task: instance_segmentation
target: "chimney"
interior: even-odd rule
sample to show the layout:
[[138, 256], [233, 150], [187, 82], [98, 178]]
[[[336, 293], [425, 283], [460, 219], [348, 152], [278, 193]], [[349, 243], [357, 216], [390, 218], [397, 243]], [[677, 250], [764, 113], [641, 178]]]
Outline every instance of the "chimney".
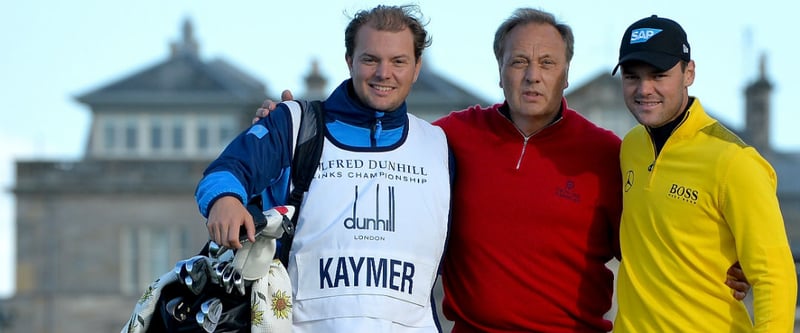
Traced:
[[327, 80], [320, 72], [318, 62], [315, 58], [311, 64], [311, 72], [305, 76], [304, 80], [306, 85], [305, 98], [311, 100], [322, 100], [327, 97], [327, 93], [325, 90], [327, 84]]
[[185, 56], [197, 59], [199, 46], [194, 36], [193, 26], [189, 18], [185, 18], [182, 28], [182, 39], [176, 42], [170, 43], [171, 58], [181, 57]]
[[771, 150], [770, 139], [770, 104], [771, 94], [773, 86], [766, 77], [766, 55], [762, 54], [760, 58], [758, 78], [745, 89], [745, 96], [746, 100], [745, 111], [745, 136], [749, 144], [760, 150], [766, 151]]

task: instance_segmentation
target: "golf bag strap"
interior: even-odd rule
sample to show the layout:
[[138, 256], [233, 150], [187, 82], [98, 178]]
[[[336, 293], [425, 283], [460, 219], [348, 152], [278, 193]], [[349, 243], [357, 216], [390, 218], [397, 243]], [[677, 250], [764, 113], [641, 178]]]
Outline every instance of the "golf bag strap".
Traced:
[[[281, 238], [278, 253], [278, 257], [284, 265], [288, 267], [289, 254], [303, 198], [309, 187], [319, 163], [321, 157], [324, 140], [325, 127], [324, 122], [324, 112], [321, 101], [287, 101], [283, 102], [292, 110], [293, 128], [295, 143], [291, 171], [291, 184], [287, 204], [294, 206], [296, 211], [291, 221], [291, 230], [287, 230]], [[299, 125], [296, 123], [299, 118]]]

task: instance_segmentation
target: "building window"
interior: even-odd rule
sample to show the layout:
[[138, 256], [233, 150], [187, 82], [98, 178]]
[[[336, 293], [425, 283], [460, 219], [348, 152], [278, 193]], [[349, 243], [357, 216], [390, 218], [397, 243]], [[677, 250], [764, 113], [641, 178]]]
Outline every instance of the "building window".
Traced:
[[151, 142], [151, 149], [155, 151], [160, 151], [163, 146], [163, 129], [161, 123], [157, 121], [154, 121], [151, 126], [151, 134], [150, 138]]
[[207, 124], [200, 124], [197, 130], [197, 143], [199, 151], [206, 151], [209, 147], [210, 138], [209, 137], [209, 129]]
[[125, 132], [125, 148], [130, 151], [136, 150], [137, 146], [138, 136], [137, 129], [134, 122], [126, 125]]
[[170, 254], [169, 241], [169, 234], [168, 230], [159, 229], [150, 230], [149, 237], [149, 253], [147, 262], [143, 263], [147, 266], [146, 271], [150, 272], [152, 276], [158, 276], [171, 268], [173, 268], [175, 263], [170, 261], [170, 255], [152, 255], [155, 254]]
[[189, 258], [196, 249], [187, 248], [190, 240], [188, 226], [182, 225], [180, 226], [139, 226], [124, 230], [120, 241], [121, 251], [121, 288], [124, 293], [133, 295], [141, 293], [158, 277], [172, 270], [178, 261]]
[[222, 148], [226, 146], [233, 140], [235, 136], [235, 132], [233, 126], [232, 126], [228, 124], [222, 124], [219, 128], [219, 144]]
[[180, 151], [184, 149], [185, 141], [185, 133], [184, 124], [178, 122], [173, 125], [172, 134], [172, 148], [176, 151]]
[[116, 145], [115, 134], [116, 136], [116, 130], [114, 124], [110, 122], [106, 122], [104, 126], [104, 131], [103, 135], [104, 145], [105, 150], [109, 151], [114, 149]]

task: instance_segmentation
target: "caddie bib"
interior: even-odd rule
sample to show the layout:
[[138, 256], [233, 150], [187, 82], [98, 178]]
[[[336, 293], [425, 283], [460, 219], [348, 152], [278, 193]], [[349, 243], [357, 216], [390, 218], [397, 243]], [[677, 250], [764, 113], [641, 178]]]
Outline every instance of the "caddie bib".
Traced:
[[434, 326], [430, 297], [447, 236], [450, 190], [447, 143], [442, 130], [409, 114], [408, 132], [404, 141], [394, 148], [382, 151], [358, 151], [343, 149], [326, 138], [320, 164], [302, 205], [290, 256], [289, 274], [293, 283], [295, 323], [342, 318], [375, 318], [413, 327]]

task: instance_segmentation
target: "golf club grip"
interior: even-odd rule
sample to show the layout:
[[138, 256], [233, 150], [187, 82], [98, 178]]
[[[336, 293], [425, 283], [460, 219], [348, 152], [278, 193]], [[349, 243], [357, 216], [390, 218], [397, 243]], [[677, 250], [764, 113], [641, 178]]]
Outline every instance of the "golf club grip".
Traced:
[[[252, 203], [245, 206], [253, 218], [255, 229], [255, 235], [258, 235], [267, 225], [267, 220], [263, 213], [262, 209], [259, 204]], [[240, 229], [239, 238], [240, 242], [247, 241], [247, 233], [246, 229], [243, 225]]]

